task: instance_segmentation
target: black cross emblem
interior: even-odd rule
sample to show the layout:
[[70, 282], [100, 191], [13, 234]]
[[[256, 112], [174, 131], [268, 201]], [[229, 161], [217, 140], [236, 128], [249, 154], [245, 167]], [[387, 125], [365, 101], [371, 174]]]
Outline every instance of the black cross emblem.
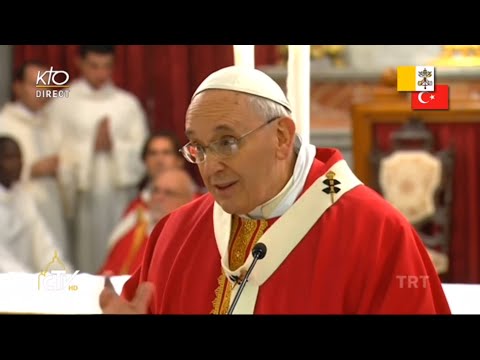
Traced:
[[332, 171], [329, 171], [326, 175], [327, 179], [323, 181], [323, 183], [328, 186], [322, 191], [329, 195], [330, 193], [332, 205], [334, 203], [335, 199], [335, 194], [339, 192], [341, 189], [335, 185], [341, 185], [341, 182], [335, 179], [334, 178], [336, 174]]

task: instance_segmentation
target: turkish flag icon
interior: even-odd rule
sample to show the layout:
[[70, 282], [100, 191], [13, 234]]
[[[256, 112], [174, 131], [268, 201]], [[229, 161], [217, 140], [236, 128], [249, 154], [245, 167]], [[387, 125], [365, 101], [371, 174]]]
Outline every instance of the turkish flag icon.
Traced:
[[414, 110], [449, 110], [449, 85], [443, 85], [435, 84], [435, 91], [431, 92], [411, 92], [411, 108]]

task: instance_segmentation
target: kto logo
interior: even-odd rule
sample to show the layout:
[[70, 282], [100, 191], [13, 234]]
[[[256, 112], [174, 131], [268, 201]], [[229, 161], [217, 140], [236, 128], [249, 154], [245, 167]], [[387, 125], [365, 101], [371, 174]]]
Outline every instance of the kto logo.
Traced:
[[[61, 70], [54, 70], [53, 65], [50, 69], [43, 72], [43, 74], [40, 70], [37, 74], [36, 85], [37, 90], [36, 91], [36, 97], [45, 97], [49, 98], [64, 97], [68, 98], [69, 94], [69, 85], [67, 85], [70, 77], [67, 71]], [[64, 88], [59, 90], [58, 88]]]
[[[73, 281], [79, 272], [77, 269], [73, 274], [68, 274], [65, 266], [58, 256], [57, 251], [55, 251], [54, 256], [47, 266], [44, 271], [40, 272], [38, 279], [38, 290], [57, 291], [65, 290], [72, 291], [78, 291], [78, 286]], [[56, 263], [60, 269], [52, 269]]]
[[72, 291], [78, 291], [78, 285], [72, 284], [72, 281], [76, 276], [79, 272], [78, 270], [71, 274], [67, 274], [65, 270], [53, 270], [48, 273], [41, 273], [39, 276], [39, 290], [44, 289], [44, 290], [53, 291], [65, 290]]

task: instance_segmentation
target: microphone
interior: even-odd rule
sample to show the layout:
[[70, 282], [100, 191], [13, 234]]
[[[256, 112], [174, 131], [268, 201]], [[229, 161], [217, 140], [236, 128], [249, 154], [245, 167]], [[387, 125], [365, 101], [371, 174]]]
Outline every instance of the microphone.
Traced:
[[245, 276], [240, 285], [239, 289], [236, 294], [231, 306], [227, 313], [228, 315], [232, 314], [237, 303], [241, 295], [251, 273], [257, 261], [262, 259], [266, 256], [267, 249], [266, 245], [262, 243], [257, 243], [252, 250], [253, 260]]

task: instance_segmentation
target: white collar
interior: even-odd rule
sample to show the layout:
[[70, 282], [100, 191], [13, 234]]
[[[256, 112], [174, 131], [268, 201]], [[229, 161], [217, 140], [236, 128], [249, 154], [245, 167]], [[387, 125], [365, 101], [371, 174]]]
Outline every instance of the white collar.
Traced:
[[91, 86], [85, 78], [79, 78], [73, 82], [71, 88], [76, 89], [76, 91], [84, 96], [98, 98], [108, 97], [112, 95], [115, 89], [115, 87], [112, 81], [109, 81], [100, 88], [96, 89]]
[[19, 190], [20, 186], [20, 182], [15, 182], [9, 187], [11, 188], [6, 188], [4, 185], [0, 184], [0, 201], [3, 202], [7, 202], [12, 201], [15, 197], [17, 192], [22, 190]]
[[41, 111], [34, 111], [27, 107], [26, 105], [19, 101], [15, 101], [14, 105], [22, 114], [27, 116], [29, 117], [33, 117], [37, 116], [40, 112]]
[[310, 170], [316, 154], [316, 149], [314, 145], [302, 143], [298, 153], [297, 158], [292, 176], [282, 190], [274, 197], [242, 217], [258, 219], [268, 219], [281, 216], [287, 211], [296, 200], [304, 188], [305, 182]]
[[151, 196], [150, 184], [148, 184], [142, 191], [141, 189], [140, 195], [140, 199], [146, 203], [150, 202]]
[[16, 102], [11, 102], [5, 105], [5, 111], [11, 114], [16, 118], [23, 121], [36, 126], [41, 126], [45, 125], [45, 120], [43, 117], [44, 113], [43, 108], [37, 111], [33, 111], [24, 104], [19, 101], [14, 101]]
[[2, 198], [7, 195], [7, 194], [11, 191], [4, 186], [5, 185], [0, 184], [0, 198]]

